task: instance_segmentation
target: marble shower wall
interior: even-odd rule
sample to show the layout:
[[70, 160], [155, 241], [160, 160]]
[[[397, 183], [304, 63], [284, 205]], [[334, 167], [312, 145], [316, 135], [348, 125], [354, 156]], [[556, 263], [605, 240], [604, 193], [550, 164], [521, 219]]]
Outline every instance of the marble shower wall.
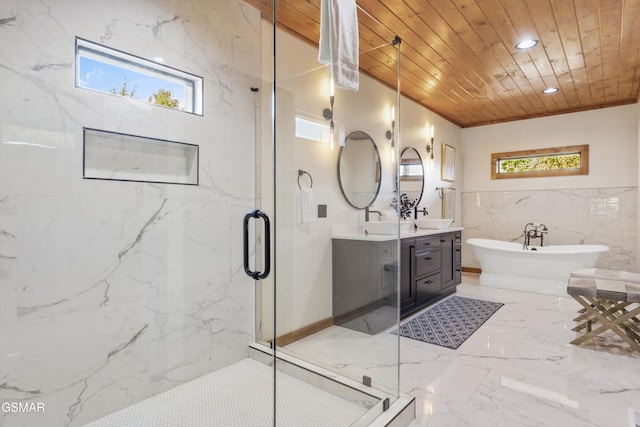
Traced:
[[[247, 346], [254, 341], [254, 284], [242, 270], [242, 215], [254, 206], [254, 124], [255, 98], [249, 87], [260, 87], [260, 15], [255, 9], [234, 0], [62, 0], [0, 2], [0, 80], [4, 92], [0, 100], [0, 402], [43, 402], [46, 413], [19, 414], [0, 412], [0, 425], [7, 427], [42, 425], [56, 426], [79, 425], [246, 357]], [[204, 78], [204, 117], [75, 87], [74, 40], [76, 36], [149, 59], [163, 57], [164, 64]], [[82, 180], [82, 127], [198, 144], [200, 148], [200, 186], [191, 186], [91, 180]]]
[[[544, 236], [545, 245], [560, 244], [603, 244], [610, 247], [610, 251], [602, 255], [598, 262], [598, 267], [636, 271], [636, 243], [637, 187], [623, 188], [512, 191], [498, 192], [464, 192], [462, 196], [462, 210], [464, 230], [463, 240], [476, 237], [508, 241], [523, 242], [523, 229], [528, 222], [545, 223], [550, 231]], [[462, 263], [463, 267], [480, 268], [471, 246], [464, 243]]]

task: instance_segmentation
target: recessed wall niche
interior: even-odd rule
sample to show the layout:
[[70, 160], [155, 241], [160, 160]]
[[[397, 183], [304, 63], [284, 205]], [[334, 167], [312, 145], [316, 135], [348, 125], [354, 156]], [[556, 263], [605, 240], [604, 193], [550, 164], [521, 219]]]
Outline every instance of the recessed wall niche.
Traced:
[[145, 137], [88, 128], [83, 128], [83, 179], [91, 179], [163, 183], [193, 185], [198, 185], [199, 181], [198, 165], [199, 161], [199, 146], [185, 143]]

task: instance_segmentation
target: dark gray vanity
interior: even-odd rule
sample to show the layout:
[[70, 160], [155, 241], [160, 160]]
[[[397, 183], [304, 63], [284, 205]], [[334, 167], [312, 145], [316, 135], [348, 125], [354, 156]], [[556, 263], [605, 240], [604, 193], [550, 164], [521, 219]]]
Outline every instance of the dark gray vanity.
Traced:
[[461, 281], [461, 231], [456, 231], [420, 237], [401, 239], [400, 274], [400, 292], [401, 318], [411, 314], [431, 303], [454, 292], [456, 287]]
[[[356, 231], [334, 233], [332, 240], [332, 311], [334, 324], [371, 334], [378, 333], [397, 324], [399, 303], [401, 317], [405, 317], [454, 292], [461, 279], [461, 227], [440, 228], [451, 224], [452, 219], [432, 219], [425, 208], [419, 209], [424, 190], [424, 166], [419, 152], [413, 147], [405, 147], [400, 154], [394, 190], [394, 200], [381, 205], [394, 207], [393, 217], [400, 217], [402, 221], [370, 221], [370, 213], [377, 213], [381, 219], [384, 212], [372, 209], [380, 191], [381, 175], [381, 159], [375, 143], [366, 132], [356, 131], [348, 135], [340, 151], [338, 165], [338, 179], [343, 197], [353, 208], [365, 210], [365, 222], [361, 228], [370, 232]], [[397, 237], [400, 230], [410, 230], [401, 235], [400, 244]], [[414, 220], [419, 226], [432, 228], [413, 228]], [[398, 278], [400, 283], [398, 296]], [[419, 219], [418, 212], [423, 214]]]
[[395, 236], [378, 235], [359, 233], [346, 233], [335, 235], [332, 240], [333, 282], [333, 315], [335, 324], [372, 334], [377, 333], [397, 323], [397, 275], [400, 274], [400, 301], [401, 317], [405, 317], [454, 292], [461, 279], [461, 227], [454, 227], [443, 230], [418, 230], [401, 236], [400, 246], [399, 269], [397, 256], [398, 246]]

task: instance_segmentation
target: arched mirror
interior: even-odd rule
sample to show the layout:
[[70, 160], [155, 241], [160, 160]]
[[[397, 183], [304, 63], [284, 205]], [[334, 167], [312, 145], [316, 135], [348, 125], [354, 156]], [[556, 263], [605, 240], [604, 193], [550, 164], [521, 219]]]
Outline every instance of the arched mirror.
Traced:
[[347, 202], [354, 208], [363, 209], [372, 204], [375, 200], [380, 189], [381, 181], [381, 162], [378, 149], [373, 139], [367, 133], [360, 131], [354, 131], [347, 136], [345, 143], [340, 150], [338, 162], [338, 178], [341, 191]]
[[408, 209], [414, 209], [420, 202], [423, 194], [424, 186], [424, 170], [421, 157], [416, 149], [412, 147], [407, 147], [401, 151], [399, 170], [399, 192], [403, 208]]

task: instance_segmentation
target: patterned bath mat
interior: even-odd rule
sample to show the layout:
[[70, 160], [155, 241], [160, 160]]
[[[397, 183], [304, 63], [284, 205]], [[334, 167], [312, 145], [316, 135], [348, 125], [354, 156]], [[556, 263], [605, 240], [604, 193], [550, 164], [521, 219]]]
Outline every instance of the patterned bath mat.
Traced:
[[[496, 311], [505, 304], [457, 296], [453, 296], [436, 304], [414, 318], [400, 325], [400, 335], [405, 337], [449, 348], [456, 349], [496, 312]], [[395, 329], [392, 334], [398, 334]]]

